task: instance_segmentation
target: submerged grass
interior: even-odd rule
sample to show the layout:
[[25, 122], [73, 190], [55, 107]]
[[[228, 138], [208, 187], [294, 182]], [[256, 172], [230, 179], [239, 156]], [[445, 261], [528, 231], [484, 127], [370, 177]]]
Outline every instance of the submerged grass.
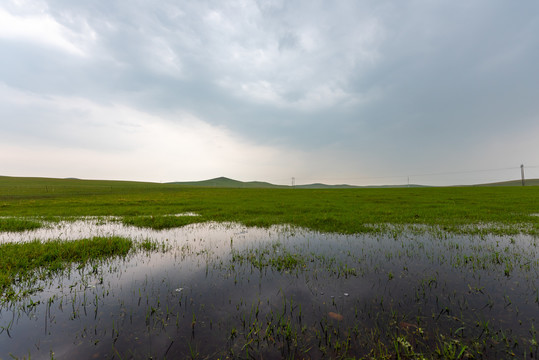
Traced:
[[232, 256], [231, 260], [232, 268], [236, 263], [240, 265], [245, 263], [249, 264], [262, 272], [268, 267], [278, 271], [289, 271], [306, 267], [308, 259], [305, 255], [289, 251], [280, 243], [274, 243], [262, 248], [248, 249], [244, 251], [231, 251]]
[[[215, 358], [248, 359], [256, 358], [399, 359], [537, 358], [538, 350], [535, 327], [537, 303], [537, 239], [472, 237], [451, 236], [436, 238], [426, 235], [404, 234], [392, 236], [391, 227], [385, 226], [387, 233], [370, 236], [323, 235], [286, 227], [281, 232], [271, 229], [271, 241], [261, 240], [257, 229], [230, 228], [228, 234], [187, 232], [188, 236], [177, 241], [146, 239], [136, 240], [130, 249], [143, 251], [117, 261], [71, 265], [71, 260], [49, 270], [48, 264], [58, 258], [56, 250], [31, 276], [56, 275], [57, 282], [40, 278], [30, 289], [46, 288], [45, 297], [32, 296], [15, 305], [10, 297], [0, 309], [9, 316], [0, 317], [0, 332], [8, 346], [0, 346], [13, 357], [47, 357], [46, 351], [55, 351], [76, 342], [68, 357], [171, 358]], [[22, 335], [26, 316], [30, 323], [29, 333], [38, 323], [45, 324], [44, 335], [32, 345]], [[13, 276], [16, 290], [25, 289], [26, 270]], [[23, 254], [28, 260], [38, 256], [40, 251]], [[17, 341], [19, 348], [10, 349]]]
[[95, 238], [72, 241], [62, 241], [58, 240], [45, 242], [35, 241], [24, 243], [8, 243], [0, 245], [0, 291], [0, 295], [8, 297], [12, 294], [11, 288], [13, 284], [37, 278], [40, 272], [46, 274], [51, 274], [64, 269], [72, 263], [79, 263], [84, 264], [93, 260], [114, 256], [125, 256], [134, 244], [130, 239], [119, 237], [93, 237]]

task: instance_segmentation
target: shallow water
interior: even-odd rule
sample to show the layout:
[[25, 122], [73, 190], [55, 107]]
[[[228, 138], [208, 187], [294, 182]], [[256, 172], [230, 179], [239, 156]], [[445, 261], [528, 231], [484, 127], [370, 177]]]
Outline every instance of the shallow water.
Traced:
[[151, 238], [164, 246], [156, 252], [140, 251], [125, 258], [109, 260], [97, 266], [77, 267], [57, 278], [34, 284], [39, 290], [24, 301], [0, 305], [0, 358], [17, 357], [54, 358], [215, 358], [228, 356], [232, 358], [329, 358], [344, 355], [367, 356], [377, 342], [390, 350], [404, 338], [411, 346], [400, 350], [429, 353], [438, 347], [467, 346], [468, 351], [490, 357], [505, 357], [511, 352], [519, 356], [538, 352], [533, 340], [539, 306], [538, 280], [539, 274], [537, 239], [526, 236], [508, 237], [432, 236], [428, 234], [366, 235], [350, 236], [320, 233], [280, 226], [267, 229], [248, 228], [235, 224], [196, 224], [177, 229], [158, 231], [130, 227], [104, 219], [87, 219], [23, 233], [0, 233], [0, 243], [54, 239], [77, 239], [95, 236], [124, 236], [139, 241]]

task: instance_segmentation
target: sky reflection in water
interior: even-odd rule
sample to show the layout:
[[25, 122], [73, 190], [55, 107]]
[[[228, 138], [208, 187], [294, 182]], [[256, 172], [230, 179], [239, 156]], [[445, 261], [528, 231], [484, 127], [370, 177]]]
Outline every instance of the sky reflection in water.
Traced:
[[[480, 325], [488, 322], [490, 332], [502, 330], [520, 344], [513, 349], [517, 354], [528, 350], [538, 308], [537, 295], [538, 261], [537, 240], [530, 237], [434, 237], [428, 234], [366, 235], [350, 236], [320, 233], [281, 226], [268, 229], [249, 228], [236, 224], [196, 224], [176, 229], [157, 231], [125, 226], [119, 222], [88, 219], [72, 222], [61, 222], [48, 228], [22, 233], [0, 233], [0, 243], [42, 239], [77, 239], [98, 236], [124, 236], [140, 242], [149, 238], [165, 247], [153, 252], [140, 251], [124, 258], [107, 260], [99, 266], [72, 267], [72, 271], [34, 285], [43, 288], [22, 302], [0, 305], [0, 358], [16, 357], [49, 358], [52, 352], [58, 358], [164, 357], [175, 358], [195, 353], [210, 358], [227, 355], [275, 358], [296, 354], [317, 358], [336, 355], [335, 339], [347, 340], [349, 354], [364, 355], [368, 354], [367, 332], [377, 331], [383, 342], [397, 335], [422, 337], [414, 346], [432, 349], [439, 334], [454, 334], [458, 328], [462, 339], [487, 338]], [[505, 351], [493, 341], [488, 351], [497, 356]], [[328, 345], [328, 329], [333, 336]], [[409, 334], [419, 328], [422, 334]], [[288, 261], [288, 266], [278, 267]]]

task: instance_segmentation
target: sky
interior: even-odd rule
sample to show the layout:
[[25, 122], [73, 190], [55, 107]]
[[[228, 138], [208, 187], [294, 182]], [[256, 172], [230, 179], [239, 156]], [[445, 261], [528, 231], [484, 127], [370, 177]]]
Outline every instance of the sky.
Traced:
[[312, 183], [371, 185], [396, 184], [456, 185], [520, 179], [522, 163], [526, 178], [539, 178], [539, 2], [495, 0], [454, 1], [444, 0], [347, 0], [333, 1], [293, 0], [183, 1], [113, 0], [0, 0], [0, 175], [169, 182], [200, 180], [223, 176], [243, 181], [260, 180], [277, 184]]

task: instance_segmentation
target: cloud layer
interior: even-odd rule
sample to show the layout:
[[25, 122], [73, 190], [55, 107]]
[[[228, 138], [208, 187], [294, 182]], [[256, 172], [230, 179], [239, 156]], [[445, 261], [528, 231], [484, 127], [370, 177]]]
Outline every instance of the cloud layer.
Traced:
[[[462, 4], [448, 1], [341, 1], [335, 4], [319, 1], [163, 1], [156, 3], [140, 0], [125, 2], [97, 0], [90, 3], [60, 0], [38, 1], [15, 0], [0, 2], [0, 123], [6, 175], [69, 176], [160, 181], [189, 180], [224, 175], [245, 180], [258, 179], [284, 183], [294, 175], [300, 182], [401, 183], [410, 175], [417, 175], [417, 182], [436, 184], [517, 178], [518, 171], [498, 173], [495, 169], [518, 167], [522, 163], [538, 166], [539, 95], [539, 4], [530, 0], [515, 6], [503, 1], [477, 1]], [[468, 177], [468, 170], [493, 170]], [[47, 162], [30, 160], [49, 153]], [[90, 166], [77, 168], [75, 158]], [[426, 176], [425, 174], [454, 173], [446, 176]], [[149, 157], [142, 163], [138, 161], [144, 152]], [[73, 160], [61, 155], [64, 148]]]

